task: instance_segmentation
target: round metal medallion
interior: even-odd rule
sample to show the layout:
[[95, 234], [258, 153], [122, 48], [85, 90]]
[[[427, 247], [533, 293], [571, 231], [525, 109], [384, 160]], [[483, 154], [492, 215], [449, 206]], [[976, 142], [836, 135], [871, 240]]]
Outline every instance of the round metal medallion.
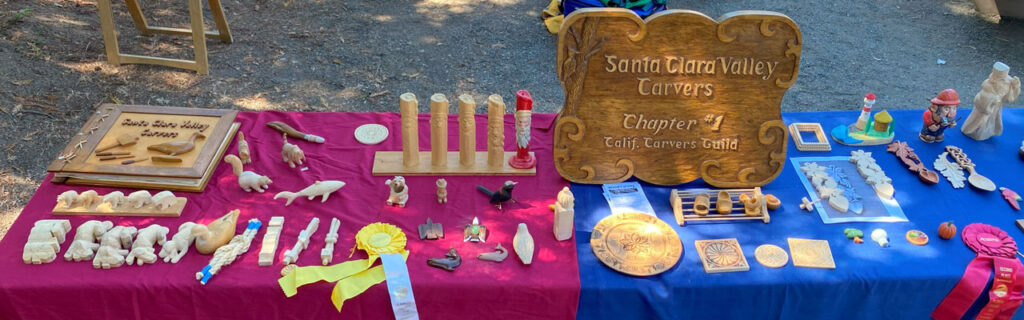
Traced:
[[683, 248], [677, 233], [666, 223], [656, 217], [642, 213], [623, 213], [609, 216], [601, 220], [595, 227], [591, 235], [590, 244], [595, 255], [603, 263], [614, 270], [627, 274], [637, 276], [648, 276], [661, 273], [673, 267], [683, 254]]
[[789, 262], [789, 257], [785, 250], [778, 246], [769, 244], [759, 246], [755, 250], [755, 257], [758, 262], [766, 267], [775, 268], [779, 268], [784, 266]]
[[389, 133], [388, 129], [382, 125], [378, 124], [365, 124], [356, 128], [354, 135], [357, 141], [364, 144], [371, 145], [380, 143], [388, 137]]

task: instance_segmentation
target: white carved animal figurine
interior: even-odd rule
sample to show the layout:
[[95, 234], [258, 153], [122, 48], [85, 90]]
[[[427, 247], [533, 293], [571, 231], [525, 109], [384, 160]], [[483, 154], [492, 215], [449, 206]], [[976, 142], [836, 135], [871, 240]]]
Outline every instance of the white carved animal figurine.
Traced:
[[392, 179], [386, 180], [385, 183], [389, 186], [390, 194], [386, 202], [388, 206], [397, 205], [404, 208], [408, 199], [408, 188], [404, 177], [400, 176], [396, 176]]
[[96, 191], [92, 190], [88, 190], [81, 193], [76, 197], [76, 202], [83, 207], [88, 208], [100, 203], [101, 199]]
[[305, 158], [303, 151], [297, 146], [288, 142], [287, 137], [287, 133], [283, 135], [284, 144], [282, 147], [282, 155], [283, 161], [288, 163], [291, 168], [295, 168], [297, 163], [297, 165], [302, 165]]
[[176, 204], [178, 198], [170, 191], [162, 191], [152, 196], [151, 199], [154, 206], [159, 210], [164, 210]]
[[77, 192], [73, 190], [69, 190], [62, 193], [58, 196], [57, 200], [58, 204], [63, 204], [65, 208], [71, 208], [74, 204], [78, 196]]
[[131, 246], [132, 238], [137, 234], [138, 230], [134, 227], [116, 226], [104, 234], [100, 242], [100, 247], [93, 260], [93, 264], [94, 268], [98, 268], [109, 269], [113, 267], [119, 267], [123, 265], [125, 261], [125, 256], [129, 255], [129, 250], [125, 249]]
[[525, 223], [519, 223], [517, 227], [517, 231], [513, 238], [513, 249], [524, 265], [531, 265], [535, 249], [535, 245], [534, 240]]
[[36, 264], [49, 263], [55, 260], [60, 250], [60, 244], [65, 241], [66, 233], [70, 231], [71, 226], [69, 220], [38, 220], [34, 225], [30, 232], [28, 239], [24, 247], [23, 256], [24, 263], [29, 264]]
[[185, 222], [180, 225], [176, 234], [172, 237], [170, 241], [163, 243], [159, 256], [165, 262], [176, 263], [187, 253], [189, 248], [196, 237], [200, 229], [195, 229], [196, 224], [192, 222]]
[[345, 182], [333, 180], [326, 181], [317, 181], [313, 184], [297, 192], [282, 191], [275, 195], [273, 199], [283, 198], [287, 199], [286, 206], [290, 205], [295, 198], [303, 196], [308, 197], [308, 200], [312, 200], [317, 196], [322, 196], [321, 204], [327, 201], [329, 194], [345, 186]]
[[115, 209], [119, 206], [127, 201], [127, 199], [121, 191], [114, 191], [103, 196], [102, 203], [109, 203], [111, 209]]
[[137, 237], [132, 244], [130, 252], [124, 260], [130, 265], [137, 261], [138, 266], [148, 263], [153, 264], [157, 259], [157, 254], [155, 253], [154, 244], [165, 245], [167, 235], [169, 232], [169, 228], [155, 224], [153, 224], [138, 231]]
[[246, 164], [251, 163], [251, 156], [248, 142], [246, 141], [242, 132], [238, 132], [237, 137], [237, 144], [238, 156], [242, 163]]
[[887, 233], [884, 229], [879, 228], [874, 230], [873, 230], [870, 236], [873, 241], [877, 242], [880, 246], [884, 248], [889, 246], [889, 239]]
[[437, 191], [438, 203], [447, 203], [447, 182], [445, 179], [441, 178], [436, 180]]
[[261, 193], [265, 191], [272, 182], [273, 181], [266, 176], [260, 175], [252, 171], [243, 171], [243, 161], [238, 157], [234, 155], [226, 155], [223, 160], [232, 165], [233, 173], [237, 176], [238, 184], [244, 191], [248, 192], [255, 190]]
[[152, 203], [152, 196], [148, 191], [144, 190], [139, 190], [128, 195], [127, 201], [133, 208], [137, 209], [149, 204]]
[[80, 225], [77, 229], [75, 237], [72, 243], [66, 251], [64, 256], [66, 260], [71, 261], [71, 260], [78, 261], [89, 260], [93, 258], [96, 250], [100, 247], [97, 241], [108, 231], [113, 227], [112, 221], [104, 221], [90, 220]]

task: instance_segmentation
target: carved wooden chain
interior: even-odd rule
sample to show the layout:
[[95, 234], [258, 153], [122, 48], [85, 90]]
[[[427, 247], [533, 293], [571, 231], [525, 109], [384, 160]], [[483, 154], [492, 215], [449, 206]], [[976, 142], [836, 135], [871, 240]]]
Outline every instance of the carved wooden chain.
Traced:
[[959, 147], [953, 146], [945, 146], [945, 149], [954, 160], [958, 164], [964, 168], [970, 167], [974, 167], [975, 165]]

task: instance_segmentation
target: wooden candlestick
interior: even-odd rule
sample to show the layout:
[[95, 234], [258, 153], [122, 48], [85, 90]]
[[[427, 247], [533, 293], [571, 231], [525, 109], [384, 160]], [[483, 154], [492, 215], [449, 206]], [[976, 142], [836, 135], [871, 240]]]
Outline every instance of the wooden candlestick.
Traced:
[[431, 153], [431, 163], [433, 167], [447, 167], [448, 136], [448, 113], [449, 103], [446, 97], [442, 94], [438, 93], [431, 96], [430, 101], [430, 110], [431, 114], [430, 119]]
[[467, 94], [459, 95], [458, 101], [459, 107], [458, 113], [459, 131], [459, 162], [461, 167], [472, 167], [476, 160], [476, 127], [474, 114], [476, 105], [472, 97]]
[[488, 97], [488, 150], [487, 163], [489, 167], [500, 167], [504, 165], [504, 152], [503, 148], [504, 140], [504, 123], [505, 105], [500, 95], [494, 94]]
[[414, 93], [405, 93], [400, 96], [401, 121], [402, 125], [401, 129], [403, 148], [402, 154], [403, 156], [403, 164], [405, 168], [413, 168], [419, 165], [418, 121], [418, 101]]

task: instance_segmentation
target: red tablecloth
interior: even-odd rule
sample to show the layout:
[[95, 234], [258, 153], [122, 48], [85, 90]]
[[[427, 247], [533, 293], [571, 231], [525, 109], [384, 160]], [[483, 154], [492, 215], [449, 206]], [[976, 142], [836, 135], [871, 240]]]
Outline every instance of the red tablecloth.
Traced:
[[[56, 218], [50, 212], [58, 194], [67, 190], [97, 190], [101, 195], [118, 189], [126, 193], [134, 190], [57, 185], [44, 181], [0, 245], [0, 318], [5, 319], [182, 319], [254, 319], [277, 318], [311, 319], [338, 318], [387, 319], [393, 317], [385, 284], [378, 284], [345, 304], [340, 316], [329, 299], [333, 283], [322, 282], [301, 287], [296, 297], [286, 298], [277, 284], [284, 250], [291, 248], [312, 217], [320, 217], [320, 227], [299, 259], [299, 265], [320, 265], [319, 255], [332, 216], [342, 220], [333, 264], [367, 257], [361, 250], [348, 257], [356, 233], [363, 225], [380, 221], [400, 226], [409, 239], [408, 267], [421, 319], [574, 319], [580, 291], [575, 241], [556, 242], [552, 233], [552, 213], [547, 207], [566, 183], [551, 166], [551, 124], [555, 115], [534, 114], [532, 147], [539, 159], [537, 176], [510, 178], [519, 182], [513, 194], [519, 203], [507, 205], [501, 213], [474, 187], [481, 184], [493, 190], [509, 177], [447, 177], [449, 204], [437, 204], [435, 177], [406, 177], [411, 192], [407, 208], [386, 207], [386, 177], [371, 176], [374, 150], [401, 150], [399, 115], [391, 113], [319, 113], [243, 112], [238, 115], [255, 161], [245, 169], [270, 176], [274, 181], [267, 193], [246, 193], [239, 188], [228, 164], [220, 164], [204, 193], [177, 193], [190, 199], [180, 218], [100, 218], [121, 225], [143, 227], [155, 223], [169, 227], [173, 233], [185, 221], [209, 222], [236, 208], [241, 209], [237, 231], [243, 230], [248, 219], [256, 217], [264, 223], [250, 250], [202, 286], [193, 275], [207, 264], [211, 256], [197, 254], [193, 247], [178, 264], [163, 263], [141, 266], [126, 266], [108, 270], [94, 269], [90, 262], [63, 261], [63, 252], [70, 244], [75, 232], [69, 233], [57, 261], [45, 265], [26, 265], [21, 260], [23, 245], [35, 220]], [[308, 170], [290, 169], [281, 159], [281, 135], [263, 124], [275, 120], [286, 121], [301, 130], [324, 136], [325, 145], [292, 140], [306, 153]], [[316, 180], [342, 180], [348, 184], [323, 204], [301, 198], [286, 208], [283, 200], [271, 200], [275, 192], [300, 190]], [[259, 246], [270, 216], [286, 216], [274, 266], [257, 267]], [[511, 240], [519, 222], [527, 223], [537, 245], [533, 265], [523, 266], [512, 251]], [[392, 134], [380, 145], [364, 146], [353, 139], [354, 128], [367, 122], [386, 125]], [[451, 245], [463, 256], [463, 264], [452, 273], [427, 266], [426, 258], [443, 256]], [[462, 227], [477, 215], [490, 232], [486, 244], [462, 242]], [[419, 241], [416, 229], [428, 216], [444, 225], [446, 238], [438, 241]], [[507, 260], [497, 263], [477, 260], [476, 254], [491, 251], [498, 242], [511, 251]], [[486, 115], [476, 116], [478, 150], [486, 150]], [[421, 150], [429, 150], [428, 114], [419, 118]], [[513, 117], [506, 115], [505, 149], [514, 150]], [[458, 127], [453, 114], [449, 120], [449, 148], [458, 149]], [[91, 218], [70, 217], [74, 229]]]

